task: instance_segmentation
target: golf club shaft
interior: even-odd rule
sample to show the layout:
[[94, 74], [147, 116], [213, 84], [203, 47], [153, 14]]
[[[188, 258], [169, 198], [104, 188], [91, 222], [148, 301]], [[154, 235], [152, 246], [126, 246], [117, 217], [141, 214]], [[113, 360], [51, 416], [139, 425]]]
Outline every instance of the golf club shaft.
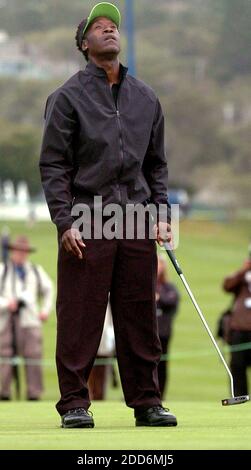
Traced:
[[215, 339], [199, 306], [192, 292], [178, 263], [176, 259], [174, 254], [170, 248], [169, 244], [165, 242], [164, 245], [166, 251], [176, 271], [179, 275], [186, 289], [193, 304], [196, 309], [205, 328], [224, 366], [230, 378], [231, 390], [232, 397], [234, 398], [234, 388], [233, 377], [231, 372], [221, 352]]
[[203, 323], [210, 338], [226, 370], [229, 376], [230, 380], [232, 397], [234, 397], [234, 390], [233, 377], [231, 372], [222, 354], [214, 337], [198, 305], [196, 301], [183, 274], [181, 274], [180, 277], [192, 301], [192, 302], [198, 313], [202, 322]]

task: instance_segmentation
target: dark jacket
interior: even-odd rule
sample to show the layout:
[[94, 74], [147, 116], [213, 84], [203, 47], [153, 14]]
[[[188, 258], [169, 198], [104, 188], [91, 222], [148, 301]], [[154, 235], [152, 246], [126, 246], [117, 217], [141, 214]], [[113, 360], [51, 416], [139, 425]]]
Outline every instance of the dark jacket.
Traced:
[[149, 199], [158, 206], [161, 203], [169, 206], [167, 202], [167, 167], [164, 150], [164, 120], [160, 104], [152, 89], [140, 81], [128, 75], [125, 67], [121, 66], [123, 77], [118, 96], [118, 104], [117, 109], [114, 101], [105, 71], [89, 61], [85, 69], [78, 72], [48, 98], [45, 111], [45, 126], [40, 159], [40, 168], [43, 187], [52, 219], [61, 233], [70, 228], [74, 220], [71, 216], [72, 204], [83, 202], [92, 208], [94, 196], [103, 196], [103, 206], [114, 202], [125, 208], [126, 204], [142, 203]]
[[171, 330], [173, 318], [178, 308], [179, 302], [179, 294], [175, 286], [169, 282], [164, 282], [166, 283], [157, 284], [156, 292], [159, 294], [159, 298], [157, 302], [157, 313], [158, 331], [160, 338], [168, 338], [171, 334]]
[[232, 312], [230, 322], [230, 328], [234, 330], [245, 331], [251, 331], [251, 308], [247, 307], [246, 301], [251, 298], [251, 284], [247, 280], [247, 273], [251, 270], [243, 269], [226, 278], [225, 279], [223, 285], [224, 290], [227, 292], [233, 293], [235, 297], [235, 300], [232, 308]]

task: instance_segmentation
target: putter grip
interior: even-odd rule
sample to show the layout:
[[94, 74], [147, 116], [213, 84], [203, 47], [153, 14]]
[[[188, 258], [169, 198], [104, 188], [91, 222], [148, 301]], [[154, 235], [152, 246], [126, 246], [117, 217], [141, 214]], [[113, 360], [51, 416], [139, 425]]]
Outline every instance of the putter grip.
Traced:
[[175, 256], [173, 251], [172, 251], [170, 246], [166, 241], [163, 245], [165, 249], [167, 254], [171, 261], [175, 269], [178, 274], [179, 275], [183, 274], [181, 269]]

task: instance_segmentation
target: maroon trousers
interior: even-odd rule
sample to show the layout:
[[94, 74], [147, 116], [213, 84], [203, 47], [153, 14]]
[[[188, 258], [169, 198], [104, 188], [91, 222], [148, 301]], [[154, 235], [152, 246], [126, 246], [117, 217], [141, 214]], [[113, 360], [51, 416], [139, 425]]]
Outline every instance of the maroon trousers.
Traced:
[[119, 240], [91, 240], [85, 240], [84, 259], [80, 260], [65, 251], [59, 243], [58, 272], [57, 320], [57, 339], [56, 360], [61, 398], [56, 406], [60, 416], [75, 407], [89, 408], [90, 402], [87, 383], [97, 352], [102, 333], [109, 291], [113, 318], [118, 363], [125, 400], [128, 406], [138, 410], [161, 404], [158, 380], [158, 365], [161, 353], [161, 347], [157, 332], [155, 297], [157, 259], [155, 241], [147, 239]]

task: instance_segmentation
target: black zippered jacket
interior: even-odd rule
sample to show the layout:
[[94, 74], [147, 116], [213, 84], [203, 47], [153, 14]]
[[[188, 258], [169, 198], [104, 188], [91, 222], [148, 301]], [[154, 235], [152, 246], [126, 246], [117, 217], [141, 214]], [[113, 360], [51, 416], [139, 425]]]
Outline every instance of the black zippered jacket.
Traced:
[[164, 120], [160, 104], [152, 89], [140, 81], [127, 74], [127, 69], [121, 65], [122, 78], [116, 107], [105, 71], [90, 61], [84, 70], [79, 71], [64, 84], [48, 97], [45, 112], [45, 125], [40, 160], [41, 179], [52, 220], [56, 225], [60, 234], [71, 227], [74, 220], [71, 215], [72, 204], [82, 202], [93, 208], [93, 196], [102, 196], [103, 204], [116, 203], [125, 208], [127, 204], [142, 203], [148, 201], [157, 205], [162, 204], [169, 206], [167, 200], [167, 166], [164, 149]]

